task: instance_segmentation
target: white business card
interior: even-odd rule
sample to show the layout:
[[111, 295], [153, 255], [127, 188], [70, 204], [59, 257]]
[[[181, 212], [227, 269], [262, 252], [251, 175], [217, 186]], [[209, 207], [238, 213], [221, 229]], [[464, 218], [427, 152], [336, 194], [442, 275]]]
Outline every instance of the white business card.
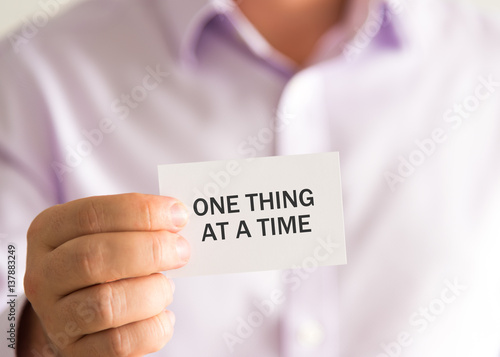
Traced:
[[177, 198], [183, 202], [190, 211], [189, 222], [181, 233], [190, 243], [192, 250], [190, 262], [182, 268], [166, 272], [168, 277], [178, 277], [295, 268], [345, 264], [346, 256], [339, 160], [338, 153], [315, 154], [165, 165], [158, 165], [160, 194]]

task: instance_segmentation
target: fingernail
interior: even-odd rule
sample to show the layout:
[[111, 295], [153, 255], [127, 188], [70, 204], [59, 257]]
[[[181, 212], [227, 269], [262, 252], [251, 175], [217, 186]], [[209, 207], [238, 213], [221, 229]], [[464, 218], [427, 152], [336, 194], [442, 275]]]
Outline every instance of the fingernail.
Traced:
[[170, 284], [172, 293], [176, 292], [175, 291], [175, 284], [172, 279], [168, 279]]
[[188, 212], [184, 205], [180, 203], [176, 203], [170, 207], [170, 217], [171, 221], [175, 226], [180, 228], [185, 226], [188, 220]]
[[191, 248], [187, 240], [181, 237], [178, 237], [176, 243], [176, 250], [179, 258], [182, 263], [184, 263], [188, 261], [190, 257]]
[[174, 326], [176, 321], [175, 315], [172, 311], [168, 310], [165, 310], [165, 311], [169, 318], [172, 326]]

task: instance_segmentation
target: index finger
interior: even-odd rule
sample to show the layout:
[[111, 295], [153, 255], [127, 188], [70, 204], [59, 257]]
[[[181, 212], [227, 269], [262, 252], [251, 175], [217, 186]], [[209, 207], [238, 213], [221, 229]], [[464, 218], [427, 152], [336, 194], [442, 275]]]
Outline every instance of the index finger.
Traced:
[[165, 230], [175, 233], [181, 230], [187, 222], [188, 216], [186, 208], [179, 200], [169, 197], [133, 193], [116, 195], [91, 197], [80, 199], [52, 207], [44, 211], [37, 216], [31, 225], [28, 232], [28, 239], [34, 239], [53, 249], [70, 240], [85, 235], [109, 232], [144, 231], [152, 231]]

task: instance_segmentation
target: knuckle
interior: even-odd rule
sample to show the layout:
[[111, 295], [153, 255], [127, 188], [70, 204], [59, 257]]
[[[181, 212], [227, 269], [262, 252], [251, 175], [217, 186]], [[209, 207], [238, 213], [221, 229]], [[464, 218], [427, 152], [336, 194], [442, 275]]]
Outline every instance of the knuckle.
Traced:
[[126, 357], [131, 355], [132, 351], [132, 346], [131, 339], [129, 334], [123, 332], [123, 330], [119, 328], [109, 330], [109, 336], [110, 352], [113, 357]]
[[152, 265], [156, 268], [162, 267], [164, 264], [163, 240], [161, 234], [163, 233], [159, 232], [153, 232], [152, 231], [150, 243], [151, 242], [150, 250], [151, 248], [151, 259], [150, 261], [154, 264]]
[[98, 203], [100, 201], [90, 198], [89, 198], [82, 207], [77, 213], [77, 223], [79, 227], [82, 232], [97, 233], [101, 233], [102, 231], [104, 215], [104, 211], [102, 205]]
[[68, 322], [75, 322], [80, 327], [81, 323], [78, 319], [78, 315], [76, 314], [76, 310], [78, 306], [78, 303], [74, 302], [69, 302], [71, 303], [62, 303], [58, 304], [57, 309], [57, 314], [59, 321], [60, 319], [63, 326], [64, 324], [65, 323], [61, 321], [63, 320]]
[[91, 320], [89, 320], [90, 309], [92, 308], [89, 303], [81, 300], [75, 300], [72, 299], [58, 304], [57, 310], [57, 315], [59, 322], [68, 335], [68, 337], [76, 337], [92, 331]]
[[98, 278], [102, 275], [105, 263], [101, 245], [100, 244], [99, 240], [87, 239], [77, 249], [73, 250], [76, 268], [82, 280], [87, 283], [95, 283]]
[[118, 327], [117, 323], [126, 305], [123, 301], [125, 297], [121, 290], [116, 286], [120, 285], [116, 283], [112, 284], [102, 284], [97, 291], [96, 303], [98, 308], [98, 313], [100, 317], [100, 322], [104, 327], [109, 328]]
[[61, 223], [56, 208], [60, 205], [58, 205], [47, 208], [36, 216], [31, 223], [27, 231], [27, 240], [28, 244], [32, 243], [37, 240], [44, 230], [48, 225], [53, 229], [57, 229], [59, 224]]
[[135, 206], [139, 214], [140, 219], [139, 226], [146, 228], [148, 230], [152, 230], [153, 224], [153, 219], [152, 214], [154, 214], [151, 205], [150, 201], [144, 196], [139, 194], [132, 194], [132, 197], [135, 203]]
[[156, 203], [158, 198], [157, 196], [153, 198], [147, 195], [136, 193], [127, 194], [128, 206], [133, 208], [137, 218], [136, 225], [139, 230], [157, 230], [160, 222], [165, 219], [163, 212]]

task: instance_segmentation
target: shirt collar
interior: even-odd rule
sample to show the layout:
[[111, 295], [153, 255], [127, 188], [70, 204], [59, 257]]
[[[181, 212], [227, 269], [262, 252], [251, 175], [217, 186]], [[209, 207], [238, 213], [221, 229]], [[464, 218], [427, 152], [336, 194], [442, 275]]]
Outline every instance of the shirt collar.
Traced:
[[190, 0], [183, 3], [189, 3], [190, 6], [181, 6], [180, 9], [181, 9], [180, 13], [176, 11], [175, 20], [175, 25], [178, 30], [180, 41], [179, 54], [181, 62], [191, 64], [196, 62], [196, 50], [202, 33], [209, 21], [215, 17], [220, 12], [224, 12], [231, 5], [229, 1], [219, 0]]
[[346, 35], [342, 41], [341, 50], [346, 60], [349, 61], [373, 49], [380, 50], [408, 49], [418, 38], [419, 28], [415, 28], [413, 19], [415, 12], [415, 5], [408, 0], [357, 0], [357, 15], [352, 18], [350, 23], [343, 26], [351, 29], [346, 31]]
[[[399, 47], [409, 39], [407, 22], [404, 18], [407, 11], [407, 0], [354, 0], [349, 2], [348, 12], [343, 22], [337, 25], [324, 35], [311, 59], [306, 65], [312, 65], [343, 53], [349, 60], [347, 50], [356, 48], [358, 52], [362, 51], [364, 46]], [[185, 64], [195, 64], [197, 60], [197, 49], [202, 34], [208, 23], [217, 16], [225, 16], [248, 47], [257, 57], [291, 69], [298, 69], [290, 60], [272, 47], [260, 34], [239, 10], [233, 0], [190, 0], [187, 4], [175, 9], [175, 16], [170, 18], [180, 37], [180, 60]], [[355, 43], [365, 36], [366, 45]]]
[[175, 26], [178, 29], [180, 37], [180, 59], [182, 64], [189, 65], [193, 65], [197, 63], [197, 50], [203, 32], [207, 30], [207, 26], [214, 21], [219, 21], [219, 24], [224, 21], [231, 26], [226, 26], [227, 32], [231, 28], [235, 35], [253, 54], [262, 59], [271, 62], [278, 66], [282, 66], [286, 68], [290, 68], [294, 67], [293, 62], [272, 47], [267, 41], [252, 25], [241, 12], [233, 0], [195, 0], [196, 4], [188, 8], [183, 8], [177, 19]]

